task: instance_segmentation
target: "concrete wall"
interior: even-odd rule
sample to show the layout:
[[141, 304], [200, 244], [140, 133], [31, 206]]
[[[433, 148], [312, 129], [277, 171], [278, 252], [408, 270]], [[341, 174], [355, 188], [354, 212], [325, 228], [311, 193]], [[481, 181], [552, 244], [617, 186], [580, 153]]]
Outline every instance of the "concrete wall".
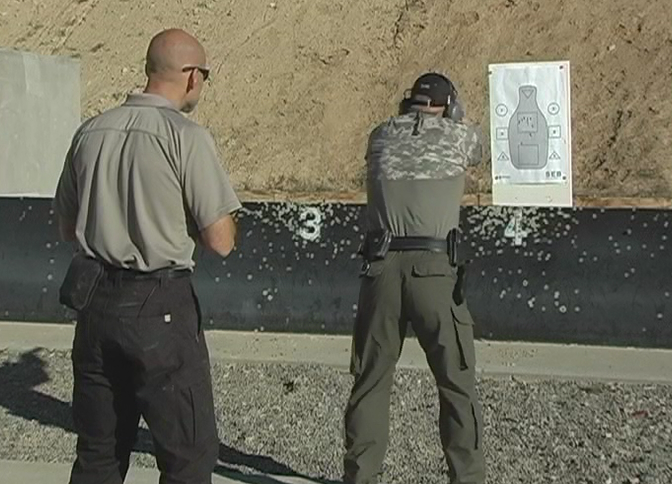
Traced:
[[[477, 334], [491, 340], [579, 343], [672, 348], [672, 260], [668, 238], [672, 211], [659, 210], [547, 209], [523, 209], [521, 237], [507, 236], [509, 222], [515, 215], [515, 209], [491, 207], [464, 207], [460, 221], [466, 236], [462, 248], [465, 257], [474, 261], [468, 267], [467, 298], [477, 324]], [[288, 203], [245, 203], [240, 220], [240, 247], [226, 261], [199, 248], [194, 283], [201, 300], [205, 328], [331, 334], [350, 334], [358, 298], [360, 260], [355, 255], [364, 230], [362, 206], [336, 204], [304, 205]], [[4, 225], [0, 233], [0, 320], [64, 323], [74, 316], [58, 304], [58, 291], [73, 252], [71, 245], [58, 242], [55, 218], [50, 212], [50, 200], [0, 199], [0, 218]]]
[[0, 196], [53, 197], [58, 179], [71, 138], [80, 121], [80, 68], [78, 60], [65, 57], [43, 56], [29, 53], [0, 49]]

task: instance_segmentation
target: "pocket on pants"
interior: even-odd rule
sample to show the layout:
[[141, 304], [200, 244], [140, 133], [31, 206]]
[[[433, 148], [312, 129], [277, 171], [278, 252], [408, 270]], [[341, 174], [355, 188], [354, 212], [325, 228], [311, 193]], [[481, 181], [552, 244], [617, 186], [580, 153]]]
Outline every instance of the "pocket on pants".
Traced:
[[357, 376], [360, 372], [361, 365], [360, 360], [356, 354], [355, 339], [353, 336], [351, 343], [351, 353], [349, 371], [350, 375]]
[[473, 332], [474, 326], [474, 321], [465, 303], [458, 305], [452, 305], [451, 309], [458, 348], [460, 353], [461, 367], [462, 370], [471, 369], [475, 369], [475, 352]]
[[199, 382], [191, 386], [188, 391], [191, 404], [192, 418], [192, 432], [189, 439], [193, 444], [205, 443], [217, 440], [217, 434], [214, 404], [211, 384], [209, 379], [204, 379]]
[[475, 434], [474, 441], [474, 450], [478, 450], [481, 445], [480, 439], [481, 437], [481, 430], [482, 426], [480, 417], [481, 417], [480, 413], [473, 402], [471, 406], [474, 423], [474, 430]]
[[436, 277], [455, 276], [455, 269], [450, 264], [447, 256], [432, 254], [426, 254], [430, 257], [427, 257], [414, 263], [412, 269], [412, 275], [415, 277]]
[[180, 367], [182, 356], [178, 350], [175, 332], [175, 325], [182, 322], [172, 320], [174, 316], [168, 313], [164, 315], [133, 318], [121, 318], [122, 323], [134, 334], [132, 339], [134, 343], [133, 356], [139, 363], [144, 374], [153, 375], [174, 370]]
[[[203, 379], [183, 388], [172, 384], [167, 393], [163, 393], [163, 407], [157, 409], [157, 413], [160, 414], [160, 434], [166, 437], [166, 444], [182, 446], [186, 448], [192, 448], [217, 441], [217, 434], [211, 385], [209, 380]], [[148, 421], [151, 431], [152, 423]]]

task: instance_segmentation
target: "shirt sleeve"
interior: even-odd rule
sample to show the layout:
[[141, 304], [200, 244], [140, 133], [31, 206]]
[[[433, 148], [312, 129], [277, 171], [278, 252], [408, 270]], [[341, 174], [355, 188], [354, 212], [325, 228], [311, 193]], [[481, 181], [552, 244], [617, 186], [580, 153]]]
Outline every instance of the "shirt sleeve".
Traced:
[[468, 166], [474, 166], [479, 164], [482, 160], [483, 153], [482, 148], [482, 134], [480, 128], [474, 125], [468, 126], [465, 145]]
[[197, 226], [199, 231], [226, 216], [240, 209], [242, 206], [230, 182], [229, 176], [221, 165], [214, 140], [207, 130], [199, 126], [187, 129], [184, 134], [181, 158], [181, 181], [186, 204]]
[[77, 218], [79, 207], [77, 188], [77, 180], [76, 171], [73, 162], [73, 154], [75, 144], [74, 139], [66, 156], [65, 162], [61, 173], [54, 198], [53, 205], [54, 210], [59, 219], [73, 224]]

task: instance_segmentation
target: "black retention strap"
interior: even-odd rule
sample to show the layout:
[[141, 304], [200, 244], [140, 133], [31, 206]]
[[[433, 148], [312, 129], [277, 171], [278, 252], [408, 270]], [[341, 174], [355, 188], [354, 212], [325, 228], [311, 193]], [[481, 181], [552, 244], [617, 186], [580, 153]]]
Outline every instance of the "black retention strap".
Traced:
[[392, 251], [427, 251], [443, 253], [448, 253], [448, 241], [445, 239], [439, 239], [431, 237], [422, 237], [418, 236], [406, 237], [400, 237], [396, 236], [391, 239], [389, 250]]

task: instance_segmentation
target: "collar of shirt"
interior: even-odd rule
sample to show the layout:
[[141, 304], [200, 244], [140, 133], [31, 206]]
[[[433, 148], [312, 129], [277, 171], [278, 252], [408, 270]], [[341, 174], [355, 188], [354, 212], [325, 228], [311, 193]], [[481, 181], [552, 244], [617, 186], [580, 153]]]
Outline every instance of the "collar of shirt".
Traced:
[[173, 110], [178, 111], [172, 102], [160, 95], [148, 93], [133, 93], [128, 95], [125, 103], [124, 104], [128, 106], [135, 106], [158, 107], [173, 109]]

